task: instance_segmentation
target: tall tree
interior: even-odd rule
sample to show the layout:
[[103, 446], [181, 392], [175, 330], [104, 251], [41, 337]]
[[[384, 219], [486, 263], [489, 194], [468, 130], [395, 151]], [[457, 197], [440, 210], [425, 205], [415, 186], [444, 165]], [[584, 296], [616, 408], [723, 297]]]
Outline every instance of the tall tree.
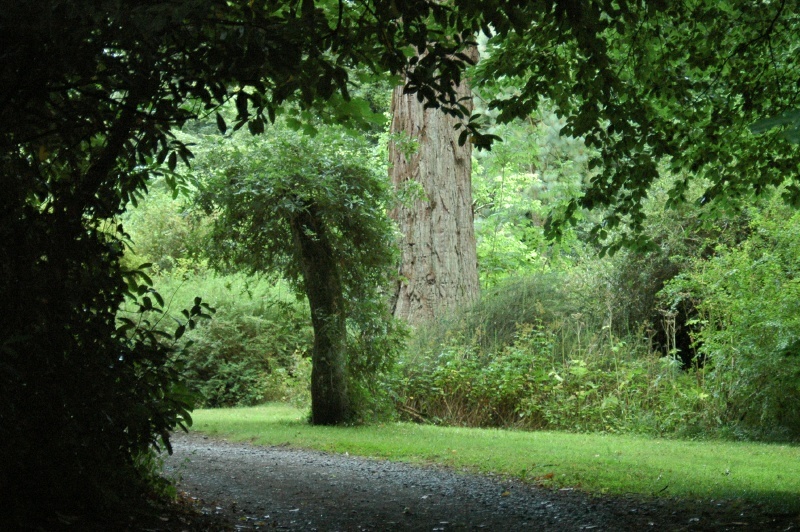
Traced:
[[[402, 85], [394, 89], [392, 99], [391, 141], [389, 147], [390, 175], [392, 184], [397, 191], [412, 190], [411, 199], [395, 207], [390, 213], [402, 233], [399, 277], [391, 300], [394, 316], [415, 325], [434, 318], [456, 307], [473, 302], [479, 295], [476, 243], [474, 233], [471, 179], [472, 165], [472, 145], [459, 135], [460, 119], [428, 105], [417, 94], [407, 94]], [[472, 95], [467, 80], [462, 80], [456, 87], [456, 97], [466, 116], [472, 112]], [[471, 47], [470, 61], [477, 60], [477, 48]]]
[[[581, 208], [601, 210], [603, 220], [593, 228], [593, 235], [613, 251], [624, 245], [647, 245], [641, 237], [644, 198], [659, 175], [659, 162], [681, 175], [670, 192], [670, 205], [683, 201], [691, 179], [706, 180], [703, 204], [770, 189], [788, 179], [794, 180], [784, 195], [795, 204], [800, 204], [800, 187], [796, 181], [800, 167], [800, 149], [778, 136], [796, 140], [797, 101], [800, 96], [800, 57], [797, 38], [800, 27], [798, 4], [781, 0], [755, 4], [746, 0], [656, 1], [630, 2], [565, 0], [529, 3], [509, 18], [487, 14], [496, 33], [490, 42], [488, 57], [478, 66], [482, 95], [489, 85], [501, 87], [491, 104], [498, 111], [500, 122], [528, 116], [546, 100], [567, 120], [562, 134], [584, 139], [594, 153], [588, 166], [596, 171], [584, 182], [584, 194], [548, 221], [552, 235]], [[770, 132], [754, 136], [752, 125]]]

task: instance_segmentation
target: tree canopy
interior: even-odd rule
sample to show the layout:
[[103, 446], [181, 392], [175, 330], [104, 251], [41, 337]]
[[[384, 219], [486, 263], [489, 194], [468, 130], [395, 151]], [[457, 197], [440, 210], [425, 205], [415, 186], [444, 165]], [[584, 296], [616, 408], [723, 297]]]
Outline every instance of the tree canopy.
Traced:
[[[358, 122], [364, 105], [348, 104], [350, 77], [403, 70], [411, 47], [429, 51], [414, 70], [416, 87], [434, 93], [461, 75], [455, 56], [461, 32], [447, 22], [453, 11], [434, 2], [383, 3], [233, 2], [222, 0], [151, 0], [132, 4], [118, 0], [50, 0], [36, 4], [10, 3], [0, 10], [0, 181], [1, 190], [0, 299], [5, 320], [0, 328], [0, 388], [3, 406], [0, 410], [0, 492], [18, 502], [61, 509], [112, 502], [132, 480], [146, 478], [153, 461], [146, 458], [153, 444], [169, 446], [169, 429], [190, 422], [191, 399], [178, 384], [178, 371], [168, 363], [174, 340], [208, 311], [199, 298], [170, 333], [164, 331], [163, 298], [152, 290], [142, 268], [127, 272], [120, 260], [128, 239], [115, 217], [147, 189], [148, 180], [160, 175], [177, 186], [176, 165], [191, 158], [189, 148], [171, 133], [194, 117], [213, 114], [221, 104], [233, 100], [237, 113], [233, 125], [259, 134], [287, 102], [297, 109], [318, 111], [330, 120]], [[217, 114], [218, 129], [225, 131], [229, 125]], [[124, 303], [133, 314], [119, 313]]]
[[[670, 192], [672, 202], [683, 199], [690, 179], [708, 179], [702, 203], [760, 191], [797, 177], [800, 160], [798, 148], [780, 139], [780, 129], [756, 136], [750, 129], [755, 122], [796, 108], [800, 87], [800, 55], [797, 50], [800, 16], [794, 3], [779, 0], [758, 3], [736, 0], [716, 2], [688, 0], [675, 2], [598, 0], [594, 1], [531, 2], [515, 11], [515, 21], [524, 20], [524, 25], [498, 26], [489, 44], [488, 60], [482, 62], [475, 77], [493, 99], [488, 106], [498, 109], [500, 122], [527, 116], [547, 99], [567, 121], [562, 134], [583, 138], [597, 153], [589, 166], [598, 170], [587, 182], [584, 196], [573, 201], [561, 219], [551, 219], [551, 227], [557, 234], [560, 221], [569, 220], [578, 207], [605, 209], [604, 222], [594, 227], [594, 235], [603, 241], [611, 228], [627, 225], [631, 233], [611, 245], [613, 250], [625, 243], [636, 243], [643, 218], [642, 201], [658, 174], [658, 163], [665, 161], [684, 176]], [[787, 188], [787, 199], [796, 205], [800, 199], [800, 189], [795, 183]], [[759, 125], [763, 128], [792, 123], [790, 114]]]

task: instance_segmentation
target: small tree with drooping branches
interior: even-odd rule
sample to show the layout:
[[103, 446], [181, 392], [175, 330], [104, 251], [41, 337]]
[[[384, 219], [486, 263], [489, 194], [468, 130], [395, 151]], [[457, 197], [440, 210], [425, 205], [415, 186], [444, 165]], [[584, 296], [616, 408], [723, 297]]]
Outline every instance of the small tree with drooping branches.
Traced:
[[[393, 325], [381, 295], [395, 260], [393, 226], [387, 216], [388, 184], [377, 169], [383, 166], [367, 156], [371, 148], [330, 128], [312, 138], [275, 128], [271, 128], [263, 138], [245, 140], [234, 145], [223, 141], [202, 163], [203, 180], [199, 201], [206, 211], [215, 215], [212, 255], [220, 265], [244, 269], [256, 274], [279, 274], [290, 280], [309, 301], [314, 332], [311, 387], [312, 406], [311, 421], [315, 424], [338, 424], [352, 420], [360, 415], [351, 385], [364, 384], [365, 378], [389, 363], [391, 350], [355, 349], [353, 345], [373, 346], [392, 337]], [[350, 341], [353, 334], [360, 342]]]

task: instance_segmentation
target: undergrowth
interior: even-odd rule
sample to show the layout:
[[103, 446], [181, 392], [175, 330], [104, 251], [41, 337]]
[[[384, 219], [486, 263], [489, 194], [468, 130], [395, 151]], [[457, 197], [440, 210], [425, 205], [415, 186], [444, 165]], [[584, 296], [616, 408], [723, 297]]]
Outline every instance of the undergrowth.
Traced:
[[296, 299], [293, 292], [281, 283], [238, 274], [220, 275], [203, 268], [190, 269], [175, 268], [156, 277], [156, 283], [161, 285], [161, 290], [178, 302], [195, 291], [201, 291], [217, 310], [213, 318], [185, 334], [185, 338], [192, 346], [175, 362], [181, 367], [183, 377], [192, 390], [199, 393], [202, 407], [250, 406], [269, 401], [287, 402], [303, 407], [310, 403], [309, 387], [311, 364], [307, 353], [313, 338], [307, 304]]
[[[422, 331], [400, 361], [394, 383], [398, 411], [403, 419], [420, 422], [460, 426], [493, 427], [686, 436], [721, 436], [724, 432], [706, 388], [703, 367], [683, 370], [679, 359], [655, 351], [647, 334], [641, 329], [622, 337], [615, 336], [609, 322], [613, 318], [602, 314], [604, 307], [591, 302], [563, 278], [555, 285], [551, 276], [514, 281], [496, 289], [494, 300], [484, 301], [464, 315], [438, 325], [438, 330]], [[515, 319], [507, 314], [522, 309]]]

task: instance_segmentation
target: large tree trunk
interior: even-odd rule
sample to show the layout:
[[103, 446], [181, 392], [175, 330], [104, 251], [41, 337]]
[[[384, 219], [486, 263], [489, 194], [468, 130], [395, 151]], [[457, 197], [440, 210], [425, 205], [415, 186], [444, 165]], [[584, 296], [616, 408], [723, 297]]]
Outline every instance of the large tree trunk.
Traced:
[[317, 425], [335, 425], [349, 420], [350, 412], [345, 371], [346, 327], [344, 300], [339, 270], [334, 259], [327, 232], [318, 215], [316, 207], [311, 203], [292, 220], [291, 225], [295, 246], [299, 252], [306, 293], [309, 301], [314, 332], [314, 342], [312, 356], [311, 395], [311, 423]]
[[[399, 190], [407, 186], [410, 180], [422, 184], [425, 197], [411, 205], [400, 205], [390, 213], [402, 231], [400, 278], [392, 301], [394, 315], [412, 324], [418, 324], [437, 317], [452, 309], [473, 302], [479, 295], [476, 246], [474, 234], [471, 185], [471, 143], [458, 146], [457, 120], [436, 109], [425, 110], [415, 95], [403, 95], [403, 87], [396, 87], [393, 94], [391, 134], [417, 140], [418, 150], [408, 155], [396, 141], [389, 144], [390, 174], [393, 185]], [[471, 98], [471, 91], [465, 81], [458, 88], [460, 97]], [[471, 111], [471, 100], [462, 100]]]

